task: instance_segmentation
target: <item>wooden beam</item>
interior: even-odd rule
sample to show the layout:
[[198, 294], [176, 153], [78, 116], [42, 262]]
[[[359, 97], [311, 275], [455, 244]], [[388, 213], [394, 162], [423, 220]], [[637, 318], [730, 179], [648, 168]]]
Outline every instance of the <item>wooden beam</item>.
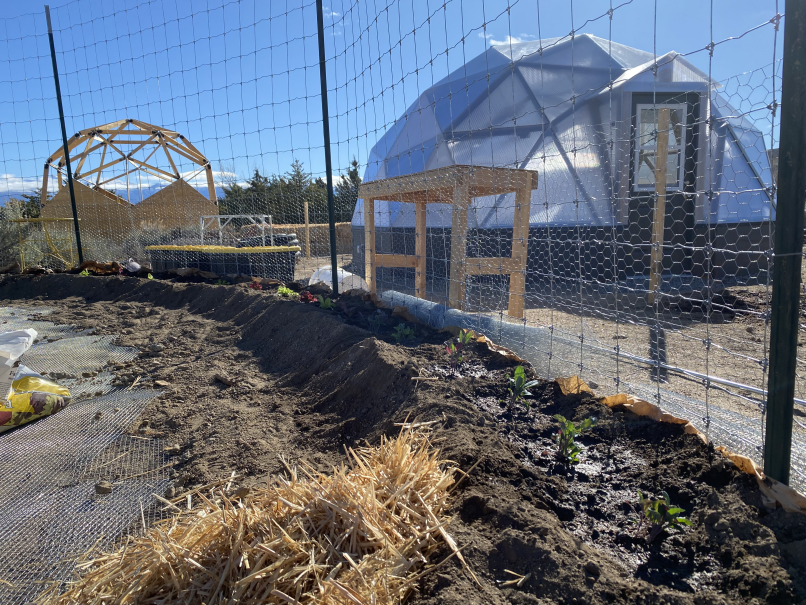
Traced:
[[[74, 174], [75, 178], [79, 178], [81, 170], [89, 152], [94, 138], [90, 137], [87, 141], [87, 144], [83, 152], [78, 156], [80, 159], [75, 169]], [[71, 162], [73, 161], [71, 157]]]
[[208, 194], [212, 203], [217, 205], [217, 198], [216, 194], [214, 181], [213, 177], [212, 166], [208, 163], [205, 170], [207, 178], [208, 188]]
[[449, 296], [448, 304], [451, 308], [462, 309], [465, 295], [465, 265], [467, 238], [467, 222], [470, 199], [467, 183], [459, 176], [455, 182], [453, 192], [450, 271]]
[[376, 267], [399, 268], [416, 268], [417, 260], [416, 256], [412, 256], [403, 254], [375, 254], [375, 263]]
[[164, 134], [177, 135], [179, 134], [175, 131], [169, 130], [153, 125], [135, 119], [131, 119], [131, 123], [145, 130], [150, 131], [155, 130], [160, 132]]
[[113, 177], [109, 178], [102, 182], [96, 184], [96, 188], [100, 188], [100, 186], [128, 175], [134, 172], [134, 170], [130, 170]]
[[165, 144], [168, 148], [177, 153], [199, 165], [203, 165], [207, 163], [207, 159], [201, 156], [197, 156], [188, 150], [184, 149], [172, 144], [166, 139]]
[[[72, 151], [78, 145], [87, 140], [87, 135], [82, 135], [75, 137], [68, 141], [68, 151]], [[64, 149], [61, 145], [49, 158], [52, 162], [64, 156]]]
[[370, 288], [371, 293], [377, 293], [375, 271], [375, 225], [374, 200], [371, 198], [364, 198], [364, 219], [365, 225], [364, 234], [365, 278]]
[[173, 160], [162, 138], [158, 139], [165, 153], [166, 157], [167, 157], [177, 179], [181, 178], [179, 173]]
[[465, 259], [465, 274], [469, 276], [482, 275], [504, 275], [512, 273], [518, 270], [519, 264], [511, 258], [501, 257], [476, 257]]
[[178, 135], [182, 143], [189, 149], [193, 152], [197, 154], [202, 158], [204, 158], [204, 162], [207, 162], [206, 156], [199, 151], [190, 141], [180, 135]]
[[[145, 164], [139, 165], [139, 170], [144, 171], [152, 175], [172, 183], [176, 181], [176, 180], [173, 176], [166, 172], [152, 167]], [[129, 158], [129, 161], [140, 164], [137, 160]], [[158, 170], [160, 173], [152, 172], [152, 170]]]
[[95, 169], [89, 171], [81, 176], [86, 179], [90, 175], [101, 172], [101, 171], [118, 163], [125, 161], [126, 157], [121, 157], [123, 158], [118, 158], [104, 165], [102, 165]]
[[305, 236], [304, 234], [305, 242], [306, 258], [311, 258], [310, 235], [309, 208], [309, 203], [306, 199], [304, 202], [304, 220]]
[[[100, 161], [100, 165], [103, 165], [107, 148], [105, 144], [103, 147], [102, 154]], [[99, 186], [101, 175], [101, 171], [99, 171], [97, 175], [96, 182], [96, 187]]]
[[535, 171], [503, 168], [494, 168], [479, 166], [455, 165], [450, 167], [428, 170], [423, 172], [362, 183], [359, 188], [359, 197], [371, 197], [376, 200], [411, 202], [442, 203], [451, 200], [454, 184], [459, 180], [464, 181], [470, 198], [507, 193], [526, 187], [526, 174]]
[[155, 176], [163, 175], [170, 178], [167, 180], [176, 180], [178, 177], [168, 172], [155, 167], [140, 161], [133, 158], [126, 158], [131, 162], [135, 163], [143, 169], [147, 171], [150, 169], [160, 174], [155, 174]]
[[415, 211], [416, 215], [415, 222], [415, 248], [416, 258], [415, 293], [418, 298], [426, 299], [426, 269], [427, 265], [426, 252], [427, 224], [427, 207], [425, 203], [416, 204]]
[[43, 175], [42, 186], [40, 196], [40, 205], [42, 209], [47, 201], [47, 190], [49, 171], [49, 164], [45, 162]]
[[655, 291], [661, 283], [664, 236], [667, 177], [668, 146], [670, 121], [670, 108], [659, 108], [658, 113], [655, 166], [655, 188], [656, 202], [653, 217], [653, 226], [648, 301], [651, 306], [655, 301]]
[[527, 173], [525, 186], [516, 190], [515, 201], [515, 210], [513, 220], [513, 229], [511, 259], [512, 267], [510, 274], [508, 310], [509, 316], [516, 318], [523, 318], [525, 305], [525, 283], [528, 255], [528, 246], [530, 215], [531, 185], [532, 173]]
[[102, 125], [79, 131], [79, 134], [83, 135], [87, 135], [93, 131], [110, 130], [116, 129], [123, 125], [124, 127], [128, 120], [124, 119], [123, 120], [119, 120]]
[[[152, 135], [144, 141], [139, 142], [137, 147], [129, 151], [128, 156], [131, 156], [138, 151], [147, 145], [151, 144], [155, 145], [159, 145], [159, 141], [157, 141], [157, 135]], [[156, 149], [151, 153], [146, 160], [152, 156]]]

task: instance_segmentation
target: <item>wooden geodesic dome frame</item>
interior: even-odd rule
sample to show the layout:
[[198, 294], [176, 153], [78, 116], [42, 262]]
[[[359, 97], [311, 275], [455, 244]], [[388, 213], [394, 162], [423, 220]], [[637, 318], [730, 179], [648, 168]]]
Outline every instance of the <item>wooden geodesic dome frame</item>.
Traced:
[[[134, 119], [124, 119], [80, 131], [68, 140], [77, 214], [87, 245], [97, 244], [105, 246], [130, 240], [145, 231], [166, 234], [197, 230], [201, 216], [218, 214], [211, 162], [180, 133]], [[45, 162], [42, 184], [42, 216], [46, 218], [72, 217], [72, 203], [65, 180], [65, 161], [63, 147], [59, 147]], [[206, 175], [208, 196], [203, 195], [188, 182], [199, 176], [203, 171]], [[48, 180], [54, 170], [58, 179], [58, 192], [48, 200]], [[168, 184], [154, 192], [153, 186], [155, 179]], [[139, 188], [139, 201], [132, 203], [132, 196]]]
[[[124, 119], [79, 131], [68, 142], [73, 179], [87, 181], [89, 177], [95, 177], [88, 181], [91, 188], [97, 190], [110, 183], [126, 177], [128, 191], [130, 178], [136, 176], [138, 170], [171, 183], [183, 179], [171, 154], [177, 154], [198, 165], [206, 172], [209, 200], [215, 204], [216, 196], [211, 163], [192, 143], [179, 133], [134, 119]], [[63, 188], [62, 170], [65, 166], [64, 149], [61, 145], [48, 159], [45, 164], [42, 185], [42, 203], [47, 202], [47, 188], [50, 168], [54, 168], [58, 173], [59, 191]], [[161, 169], [149, 161], [161, 150], [171, 167], [172, 172]], [[122, 162], [126, 163], [125, 170], [121, 173], [101, 181], [104, 171]], [[81, 172], [90, 155], [99, 151], [101, 155], [100, 166]], [[154, 147], [144, 160], [134, 159], [134, 153]], [[72, 156], [73, 149], [79, 148], [83, 143], [84, 149]], [[108, 155], [112, 159], [105, 163]]]

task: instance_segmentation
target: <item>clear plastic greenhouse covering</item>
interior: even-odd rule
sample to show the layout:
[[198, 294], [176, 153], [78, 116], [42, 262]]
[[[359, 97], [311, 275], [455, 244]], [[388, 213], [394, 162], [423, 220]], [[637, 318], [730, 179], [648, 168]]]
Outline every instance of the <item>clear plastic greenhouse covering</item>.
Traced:
[[[691, 141], [709, 141], [708, 146], [697, 143], [685, 155], [695, 163], [685, 191], [696, 197], [695, 216], [696, 223], [762, 222], [774, 217], [774, 191], [772, 173], [762, 134], [718, 93], [719, 85], [675, 52], [659, 56], [586, 34], [567, 39], [550, 39], [493, 46], [424, 92], [375, 144], [368, 159], [365, 182], [459, 164], [538, 170], [540, 185], [532, 194], [530, 224], [534, 226], [606, 226], [625, 223], [632, 185], [630, 173], [634, 160], [634, 103], [661, 104], [678, 97], [690, 104], [686, 124]], [[469, 228], [493, 229], [513, 226], [514, 194], [475, 199], [468, 216]], [[375, 207], [376, 227], [415, 227], [414, 205], [378, 201]], [[427, 226], [451, 227], [450, 204], [428, 204]], [[363, 202], [359, 200], [351, 222], [354, 227], [363, 226]]]

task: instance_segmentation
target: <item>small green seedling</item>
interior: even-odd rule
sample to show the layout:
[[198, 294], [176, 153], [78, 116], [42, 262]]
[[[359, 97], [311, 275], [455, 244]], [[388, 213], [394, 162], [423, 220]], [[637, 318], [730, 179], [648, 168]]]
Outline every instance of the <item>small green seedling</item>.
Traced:
[[455, 343], [452, 339], [446, 346], [446, 352], [449, 357], [452, 369], [455, 372], [460, 364], [464, 361], [463, 349], [473, 340], [473, 331], [461, 329]]
[[399, 323], [395, 328], [392, 335], [395, 339], [396, 343], [399, 344], [403, 341], [414, 337], [414, 330], [409, 327], [404, 323]]
[[86, 268], [79, 273], [80, 276], [90, 276], [90, 274], [88, 270]]
[[557, 435], [558, 455], [560, 458], [570, 464], [579, 463], [578, 454], [581, 452], [582, 448], [575, 440], [581, 433], [593, 427], [597, 423], [597, 418], [587, 418], [576, 426], [573, 422], [558, 414], [553, 417], [560, 423], [560, 428]]
[[519, 402], [524, 404], [529, 409], [529, 402], [524, 400], [525, 396], [531, 395], [528, 389], [533, 386], [537, 385], [540, 381], [536, 380], [526, 381], [525, 369], [521, 366], [517, 366], [512, 375], [508, 377], [509, 383], [509, 405], [510, 409]]
[[277, 290], [278, 295], [282, 296], [283, 297], [295, 297], [296, 293], [292, 290], [289, 288], [285, 286], [279, 286]]
[[331, 310], [336, 307], [330, 298], [326, 298], [321, 295], [318, 295], [317, 298], [318, 299], [320, 308], [327, 310]]
[[380, 329], [386, 318], [384, 314], [379, 310], [377, 311], [379, 312], [371, 314], [368, 318], [368, 322], [370, 331], [374, 333], [378, 333]]
[[218, 281], [217, 279], [216, 285], [229, 285], [229, 282], [223, 279], [219, 279]]
[[150, 273], [147, 274], [147, 279], [152, 280], [154, 279], [153, 275]]
[[677, 528], [681, 525], [691, 526], [691, 521], [680, 515], [685, 512], [682, 508], [673, 506], [667, 492], [662, 491], [662, 498], [655, 500], [646, 497], [639, 490], [638, 497], [643, 513], [638, 523], [638, 531], [640, 532], [645, 519], [649, 525], [649, 531], [647, 537], [647, 543], [650, 543], [665, 530], [671, 528]]

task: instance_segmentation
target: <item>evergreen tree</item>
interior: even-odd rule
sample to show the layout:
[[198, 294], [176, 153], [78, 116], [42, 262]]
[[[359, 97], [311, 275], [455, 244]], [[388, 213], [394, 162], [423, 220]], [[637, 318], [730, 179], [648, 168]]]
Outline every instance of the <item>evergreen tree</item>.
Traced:
[[357, 159], [353, 158], [351, 166], [346, 175], [342, 175], [342, 178], [336, 187], [334, 192], [336, 217], [336, 222], [347, 222], [351, 221], [354, 210], [359, 194], [359, 186], [362, 180], [359, 174], [359, 165]]

